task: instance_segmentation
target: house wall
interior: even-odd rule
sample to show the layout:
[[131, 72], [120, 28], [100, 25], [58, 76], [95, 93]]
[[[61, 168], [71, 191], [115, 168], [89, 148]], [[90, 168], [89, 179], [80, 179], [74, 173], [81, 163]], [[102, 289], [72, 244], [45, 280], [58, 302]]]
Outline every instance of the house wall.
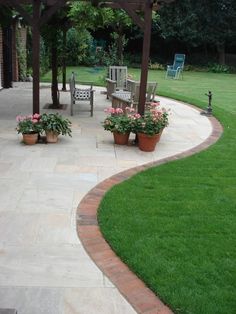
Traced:
[[[25, 48], [26, 50], [27, 30], [24, 26], [19, 28], [19, 24], [17, 22], [13, 22], [11, 26], [12, 32], [12, 81], [19, 81], [19, 65], [17, 53], [17, 41], [16, 37], [19, 36], [19, 41], [24, 50]], [[4, 84], [4, 75], [3, 46], [4, 48], [3, 42], [4, 38], [3, 37], [3, 31], [1, 27], [0, 28], [0, 88], [5, 85]]]

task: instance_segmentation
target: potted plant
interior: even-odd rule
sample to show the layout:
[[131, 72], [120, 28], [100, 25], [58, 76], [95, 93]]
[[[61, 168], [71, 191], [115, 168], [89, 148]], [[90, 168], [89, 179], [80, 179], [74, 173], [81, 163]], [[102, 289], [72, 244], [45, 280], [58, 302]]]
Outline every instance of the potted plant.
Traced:
[[19, 115], [16, 117], [17, 125], [16, 129], [19, 135], [19, 133], [21, 133], [23, 137], [23, 142], [28, 145], [32, 145], [37, 143], [39, 134], [40, 133], [42, 132], [42, 125], [40, 120], [41, 116], [36, 113], [32, 115], [23, 116]]
[[139, 148], [140, 150], [149, 152], [154, 151], [156, 145], [159, 140], [163, 130], [168, 124], [168, 114], [169, 114], [167, 110], [163, 108], [158, 108], [159, 104], [154, 103], [149, 106], [148, 110], [144, 114], [144, 115], [134, 120], [133, 125], [133, 130], [136, 134], [137, 132]]
[[71, 121], [57, 113], [45, 113], [41, 115], [42, 130], [43, 129], [44, 130], [46, 135], [46, 139], [48, 143], [56, 143], [58, 140], [58, 136], [61, 135], [59, 134], [72, 136], [71, 133], [72, 133], [71, 128]]
[[120, 108], [112, 108], [112, 107], [107, 109], [104, 111], [110, 114], [105, 118], [105, 119], [102, 124], [105, 130], [112, 132], [113, 134], [115, 144], [122, 145], [127, 145], [128, 143], [129, 136], [131, 131], [131, 115], [128, 113], [132, 112], [132, 108], [128, 107], [124, 110]]

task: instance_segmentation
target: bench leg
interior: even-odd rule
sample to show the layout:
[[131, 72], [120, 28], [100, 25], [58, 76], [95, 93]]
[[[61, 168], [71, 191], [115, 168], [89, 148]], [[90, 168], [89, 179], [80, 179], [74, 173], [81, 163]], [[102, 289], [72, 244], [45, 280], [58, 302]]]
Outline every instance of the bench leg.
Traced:
[[73, 109], [74, 101], [72, 99], [71, 104], [70, 112], [71, 110], [71, 116], [73, 116]]

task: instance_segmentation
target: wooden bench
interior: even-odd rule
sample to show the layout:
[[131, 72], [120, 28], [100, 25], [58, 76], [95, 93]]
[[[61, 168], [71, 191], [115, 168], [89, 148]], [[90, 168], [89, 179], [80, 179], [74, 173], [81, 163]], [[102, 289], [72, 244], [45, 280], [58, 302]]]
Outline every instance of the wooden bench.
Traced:
[[[136, 109], [137, 110], [139, 99], [140, 82], [138, 82], [131, 80], [127, 80], [127, 87], [128, 91], [116, 91], [111, 94], [112, 100], [112, 107], [116, 108], [118, 107], [124, 109], [128, 106], [130, 106]], [[146, 105], [147, 105], [154, 101], [155, 95], [156, 95], [157, 83], [155, 82], [147, 82], [146, 97]]]
[[129, 91], [118, 91], [114, 93], [113, 92], [111, 96], [112, 98], [112, 107], [115, 108], [122, 108], [124, 110], [127, 106], [131, 106], [132, 104], [132, 93]]

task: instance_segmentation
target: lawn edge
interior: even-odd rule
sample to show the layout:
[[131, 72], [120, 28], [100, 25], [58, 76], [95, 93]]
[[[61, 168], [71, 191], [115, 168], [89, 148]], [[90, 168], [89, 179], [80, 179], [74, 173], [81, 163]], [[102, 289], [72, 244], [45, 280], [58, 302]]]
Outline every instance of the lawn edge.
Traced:
[[[166, 158], [129, 169], [112, 176], [98, 184], [88, 192], [77, 207], [76, 220], [76, 225], [77, 233], [85, 250], [91, 258], [100, 269], [110, 280], [135, 310], [141, 314], [169, 314], [173, 313], [144, 283], [137, 275], [132, 272], [129, 268], [114, 252], [103, 236], [100, 230], [97, 219], [97, 212], [101, 201], [106, 192], [112, 187], [128, 179], [134, 175], [151, 167], [160, 165], [172, 161], [184, 158], [206, 149], [217, 141], [220, 137], [223, 131], [223, 127], [214, 116], [208, 117], [212, 125], [212, 131], [210, 136], [200, 144], [188, 150]], [[193, 105], [183, 103], [201, 112], [202, 110]]]

